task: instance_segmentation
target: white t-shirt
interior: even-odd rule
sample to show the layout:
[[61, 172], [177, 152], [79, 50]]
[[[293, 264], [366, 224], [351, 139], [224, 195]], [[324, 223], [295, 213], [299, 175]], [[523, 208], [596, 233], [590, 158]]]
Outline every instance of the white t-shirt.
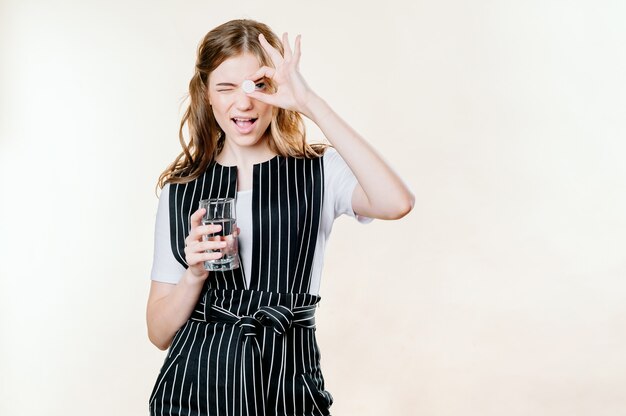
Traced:
[[[334, 220], [341, 215], [345, 214], [356, 218], [360, 223], [369, 223], [372, 219], [355, 215], [352, 206], [351, 200], [357, 181], [354, 175], [337, 151], [333, 148], [328, 148], [323, 156], [324, 170], [324, 200], [312, 268], [310, 293], [315, 295], [319, 294], [326, 242], [331, 232]], [[170, 240], [169, 217], [169, 183], [162, 190], [156, 216], [154, 253], [151, 279], [160, 282], [176, 284], [185, 272], [185, 268], [173, 256]], [[240, 230], [239, 239], [239, 252], [245, 276], [249, 279], [251, 269], [252, 237], [252, 189], [237, 192], [236, 204], [237, 224]]]

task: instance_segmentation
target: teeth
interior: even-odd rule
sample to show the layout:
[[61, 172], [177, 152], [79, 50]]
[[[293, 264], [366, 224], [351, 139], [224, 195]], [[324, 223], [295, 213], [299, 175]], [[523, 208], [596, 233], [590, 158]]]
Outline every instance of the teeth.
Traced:
[[243, 122], [247, 121], [251, 121], [254, 119], [250, 118], [232, 118], [236, 121], [243, 121]]

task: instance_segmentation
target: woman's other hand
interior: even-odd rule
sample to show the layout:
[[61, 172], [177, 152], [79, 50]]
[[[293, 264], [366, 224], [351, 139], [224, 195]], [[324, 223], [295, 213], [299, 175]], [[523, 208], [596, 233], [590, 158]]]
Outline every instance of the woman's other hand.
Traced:
[[[202, 237], [211, 235], [220, 231], [222, 226], [211, 224], [202, 226], [201, 219], [206, 210], [202, 208], [190, 216], [191, 228], [190, 233], [185, 241], [185, 257], [191, 273], [198, 279], [206, 279], [208, 275], [208, 271], [204, 267], [204, 262], [208, 260], [213, 260], [221, 258], [222, 254], [219, 250], [224, 248], [228, 244], [224, 241], [215, 241], [207, 240]], [[207, 250], [213, 250], [213, 252], [207, 252]]]

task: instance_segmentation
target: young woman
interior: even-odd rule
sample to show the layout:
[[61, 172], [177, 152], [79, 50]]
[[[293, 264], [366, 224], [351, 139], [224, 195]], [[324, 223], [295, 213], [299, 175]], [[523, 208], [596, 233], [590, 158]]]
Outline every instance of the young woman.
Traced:
[[[199, 46], [195, 72], [190, 84], [190, 103], [179, 128], [183, 151], [159, 178], [162, 189], [157, 215], [152, 283], [147, 306], [147, 325], [150, 340], [160, 349], [170, 348], [150, 398], [150, 412], [155, 415], [327, 415], [333, 398], [324, 388], [315, 333], [314, 313], [317, 303], [324, 249], [334, 219], [344, 213], [361, 219], [397, 219], [407, 214], [414, 205], [414, 196], [376, 151], [332, 110], [306, 83], [298, 69], [301, 52], [299, 35], [292, 51], [286, 33], [281, 40], [265, 25], [251, 20], [234, 20], [209, 31]], [[199, 200], [211, 197], [236, 197], [241, 267], [229, 271], [207, 272], [203, 261], [220, 258], [223, 243], [203, 240], [203, 236], [219, 231], [219, 226], [200, 224], [204, 210], [197, 210]], [[301, 114], [316, 122], [333, 147], [306, 144]], [[255, 89], [248, 93], [241, 87], [246, 80], [254, 81]], [[182, 134], [186, 125], [190, 135], [188, 145]]]

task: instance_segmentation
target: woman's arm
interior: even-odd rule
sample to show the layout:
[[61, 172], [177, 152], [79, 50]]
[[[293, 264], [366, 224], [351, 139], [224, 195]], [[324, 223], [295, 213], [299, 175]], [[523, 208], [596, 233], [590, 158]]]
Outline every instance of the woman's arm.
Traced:
[[221, 230], [221, 225], [201, 225], [201, 218], [204, 213], [205, 209], [200, 209], [191, 216], [191, 231], [185, 242], [185, 258], [189, 266], [177, 284], [164, 283], [153, 281], [151, 285], [147, 306], [146, 315], [148, 331], [148, 336], [151, 342], [160, 349], [164, 350], [168, 348], [177, 331], [185, 324], [191, 315], [200, 295], [204, 283], [208, 276], [208, 272], [203, 268], [204, 261], [221, 258], [222, 253], [218, 251], [207, 253], [206, 250], [218, 250], [226, 246], [226, 242], [218, 241], [202, 241], [202, 236], [215, 233]]
[[147, 318], [148, 336], [151, 342], [160, 349], [164, 350], [168, 348], [175, 334], [185, 323], [189, 319], [198, 300], [204, 281], [195, 277], [187, 270], [181, 279], [177, 284], [164, 283], [152, 281], [147, 306]]
[[334, 146], [353, 172], [358, 182], [352, 197], [352, 206], [356, 214], [372, 218], [389, 219], [398, 219], [407, 214], [414, 207], [414, 196], [396, 173], [368, 143], [342, 119], [336, 114], [328, 104], [314, 93], [305, 81], [299, 71], [299, 62], [301, 54], [300, 36], [296, 36], [295, 47], [293, 53], [288, 41], [287, 34], [283, 34], [284, 57], [260, 35], [259, 40], [271, 58], [275, 68], [264, 66], [251, 76], [251, 79], [270, 78], [277, 84], [277, 90], [273, 95], [257, 91], [247, 94], [256, 99], [286, 109], [300, 112], [318, 125], [327, 138]]
[[326, 137], [333, 145], [353, 172], [358, 182], [352, 197], [352, 206], [355, 214], [371, 218], [388, 219], [398, 219], [406, 215], [414, 207], [414, 196], [400, 178], [371, 145], [365, 140], [341, 118], [337, 115], [327, 103], [316, 95], [312, 95], [302, 113], [318, 125]]

